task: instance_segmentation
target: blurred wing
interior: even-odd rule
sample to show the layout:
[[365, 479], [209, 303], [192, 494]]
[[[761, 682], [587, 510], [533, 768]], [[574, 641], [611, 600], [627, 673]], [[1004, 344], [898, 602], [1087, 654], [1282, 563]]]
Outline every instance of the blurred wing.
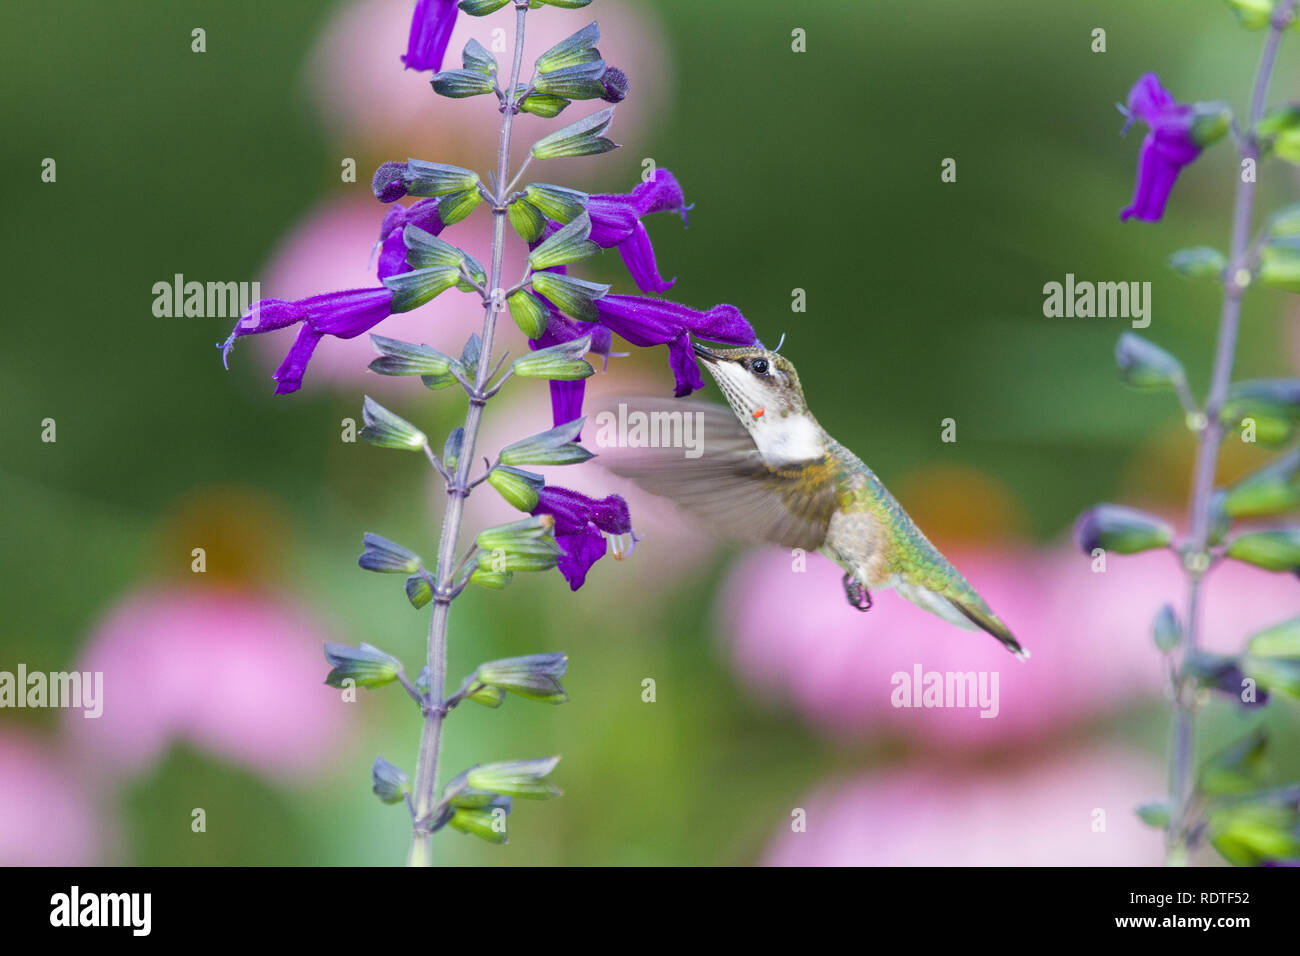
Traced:
[[[794, 468], [773, 468], [765, 463], [749, 435], [729, 408], [707, 403], [638, 397], [609, 400], [592, 418], [598, 429], [599, 462], [616, 475], [628, 478], [649, 493], [669, 498], [697, 517], [719, 538], [736, 541], [773, 543], [815, 551], [823, 543], [837, 500], [834, 470], [826, 456]], [[637, 422], [643, 426], [640, 437], [661, 447], [633, 447], [626, 440], [638, 441]], [[674, 435], [690, 442], [672, 441]]]

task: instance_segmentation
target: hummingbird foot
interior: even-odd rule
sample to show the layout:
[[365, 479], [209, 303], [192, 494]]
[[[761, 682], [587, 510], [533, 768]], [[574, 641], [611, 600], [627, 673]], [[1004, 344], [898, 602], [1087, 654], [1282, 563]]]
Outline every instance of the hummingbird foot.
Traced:
[[859, 581], [853, 575], [846, 573], [842, 578], [846, 596], [850, 605], [859, 611], [865, 612], [872, 607], [872, 600], [868, 590], [864, 584]]

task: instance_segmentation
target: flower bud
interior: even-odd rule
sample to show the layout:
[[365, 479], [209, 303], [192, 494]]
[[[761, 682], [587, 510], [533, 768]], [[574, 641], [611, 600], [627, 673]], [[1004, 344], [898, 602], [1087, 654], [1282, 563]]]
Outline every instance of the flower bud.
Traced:
[[1198, 103], [1193, 105], [1189, 137], [1193, 143], [1202, 148], [1221, 140], [1231, 130], [1232, 112], [1226, 104], [1218, 103]]
[[1272, 571], [1300, 571], [1300, 528], [1292, 528], [1244, 533], [1227, 543], [1225, 554], [1229, 557]]
[[602, 153], [618, 148], [617, 144], [602, 135], [611, 124], [614, 113], [613, 107], [609, 107], [564, 127], [534, 143], [531, 151], [534, 158], [545, 159], [582, 156]]
[[370, 339], [373, 346], [380, 356], [369, 364], [369, 369], [379, 374], [390, 376], [425, 375], [437, 377], [446, 375], [456, 362], [450, 357], [426, 345], [418, 345], [371, 334]]
[[421, 559], [417, 554], [381, 536], [367, 532], [363, 537], [363, 553], [358, 559], [359, 566], [367, 570], [384, 573], [413, 573], [421, 567]]
[[363, 405], [363, 419], [365, 424], [360, 437], [371, 443], [381, 447], [409, 450], [419, 450], [425, 447], [427, 440], [423, 432], [366, 396]]
[[1209, 758], [1201, 769], [1198, 782], [1199, 789], [1206, 794], [1219, 795], [1244, 794], [1257, 788], [1261, 782], [1267, 741], [1266, 732], [1261, 728], [1257, 728]]
[[361, 643], [359, 648], [327, 641], [324, 646], [325, 657], [333, 667], [326, 679], [327, 684], [334, 687], [342, 687], [344, 679], [352, 679], [357, 686], [372, 688], [382, 686], [395, 680], [402, 669], [400, 661], [366, 642]]
[[1181, 627], [1172, 607], [1166, 603], [1157, 613], [1153, 623], [1153, 639], [1158, 649], [1164, 653], [1168, 653], [1177, 647], [1181, 640]]
[[563, 274], [550, 272], [535, 272], [530, 279], [534, 290], [548, 299], [563, 313], [581, 321], [594, 322], [600, 318], [595, 303], [609, 291], [610, 285], [596, 283]]
[[1188, 278], [1215, 277], [1220, 276], [1227, 265], [1227, 261], [1223, 254], [1214, 248], [1202, 246], [1182, 249], [1173, 253], [1166, 262], [1171, 269]]
[[496, 89], [493, 77], [477, 71], [463, 69], [457, 70], [453, 69], [440, 72], [434, 75], [431, 81], [432, 88], [440, 95], [450, 98], [464, 98], [491, 93]]
[[466, 781], [470, 787], [507, 796], [532, 799], [545, 799], [561, 795], [560, 789], [545, 779], [553, 770], [561, 758], [556, 757], [493, 763], [474, 767], [466, 773]]
[[507, 298], [507, 304], [514, 322], [527, 338], [534, 340], [539, 339], [544, 334], [549, 323], [549, 312], [540, 299], [526, 290], [518, 290]]
[[551, 703], [561, 703], [568, 700], [567, 695], [558, 680], [567, 670], [567, 655], [563, 653], [538, 654], [492, 661], [479, 666], [475, 675], [478, 682], [532, 700]]
[[1281, 657], [1300, 658], [1300, 616], [1256, 633], [1247, 640], [1246, 649], [1250, 655], [1261, 657]]
[[377, 757], [372, 767], [373, 792], [386, 804], [400, 803], [410, 792], [409, 780], [403, 771], [381, 757]]
[[1173, 530], [1168, 524], [1153, 516], [1135, 509], [1111, 504], [1100, 504], [1081, 515], [1075, 527], [1075, 541], [1086, 555], [1099, 548], [1121, 554], [1135, 553], [1169, 545], [1173, 536]]
[[1293, 862], [1300, 857], [1300, 817], [1294, 805], [1280, 805], [1264, 802], [1242, 802], [1229, 804], [1211, 811], [1208, 815], [1208, 835], [1211, 845], [1230, 863], [1237, 866], [1257, 866], [1268, 863]]
[[502, 449], [499, 457], [502, 464], [518, 466], [527, 465], [546, 465], [577, 464], [595, 456], [573, 440], [578, 436], [585, 421], [584, 417], [537, 434], [511, 444]]
[[1289, 512], [1300, 507], [1300, 449], [1296, 449], [1262, 469], [1244, 477], [1228, 488], [1223, 494], [1222, 505], [1225, 514], [1233, 518], [1270, 516]]
[[408, 577], [405, 582], [405, 591], [409, 601], [414, 608], [419, 609], [425, 607], [433, 598], [433, 588], [427, 576], [422, 573], [416, 573]]
[[580, 380], [595, 374], [594, 367], [582, 358], [591, 348], [591, 335], [532, 352], [517, 359], [511, 364], [515, 376], [530, 378], [542, 378], [554, 380]]
[[586, 207], [590, 198], [589, 194], [564, 187], [543, 183], [534, 183], [527, 186], [524, 191], [529, 202], [550, 219], [562, 223], [566, 223], [577, 217]]
[[597, 23], [593, 22], [560, 42], [538, 57], [535, 63], [536, 70], [540, 73], [552, 72], [601, 60], [600, 55], [595, 47], [601, 38]]
[[537, 506], [546, 480], [540, 475], [508, 466], [498, 465], [489, 474], [487, 481], [505, 500], [518, 510], [531, 513]]
[[590, 218], [585, 210], [570, 222], [555, 232], [531, 251], [528, 257], [528, 265], [535, 270], [543, 270], [578, 262], [590, 257], [599, 251], [599, 247], [588, 239], [592, 226]]
[[1153, 390], [1178, 387], [1186, 380], [1182, 364], [1173, 356], [1162, 348], [1131, 332], [1124, 332], [1116, 344], [1115, 358], [1123, 380], [1133, 387]]
[[613, 67], [608, 67], [601, 79], [601, 84], [603, 92], [600, 98], [606, 102], [616, 104], [623, 101], [630, 90], [630, 82], [626, 74], [620, 69]]

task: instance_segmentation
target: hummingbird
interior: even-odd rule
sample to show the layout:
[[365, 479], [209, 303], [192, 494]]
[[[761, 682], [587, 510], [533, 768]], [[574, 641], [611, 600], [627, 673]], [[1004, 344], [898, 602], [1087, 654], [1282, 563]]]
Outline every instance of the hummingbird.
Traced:
[[653, 494], [670, 498], [724, 538], [820, 552], [842, 568], [844, 593], [850, 605], [861, 612], [872, 608], [872, 592], [892, 588], [901, 596], [957, 626], [989, 632], [1022, 661], [1030, 655], [975, 590], [929, 540], [869, 467], [824, 430], [808, 408], [795, 367], [785, 356], [761, 347], [714, 349], [693, 342], [694, 351], [717, 384], [729, 406], [681, 400], [634, 399], [652, 417], [657, 412], [695, 414], [702, 432], [698, 458], [658, 451], [601, 456], [607, 467]]

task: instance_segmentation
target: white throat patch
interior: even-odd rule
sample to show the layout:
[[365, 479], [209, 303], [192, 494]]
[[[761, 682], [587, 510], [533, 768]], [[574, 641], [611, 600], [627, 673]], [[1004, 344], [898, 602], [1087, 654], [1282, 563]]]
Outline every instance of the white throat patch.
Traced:
[[746, 423], [758, 449], [766, 463], [777, 466], [797, 464], [822, 457], [826, 450], [822, 431], [808, 416], [792, 415], [783, 418], [774, 416], [769, 419], [766, 415], [750, 423]]

